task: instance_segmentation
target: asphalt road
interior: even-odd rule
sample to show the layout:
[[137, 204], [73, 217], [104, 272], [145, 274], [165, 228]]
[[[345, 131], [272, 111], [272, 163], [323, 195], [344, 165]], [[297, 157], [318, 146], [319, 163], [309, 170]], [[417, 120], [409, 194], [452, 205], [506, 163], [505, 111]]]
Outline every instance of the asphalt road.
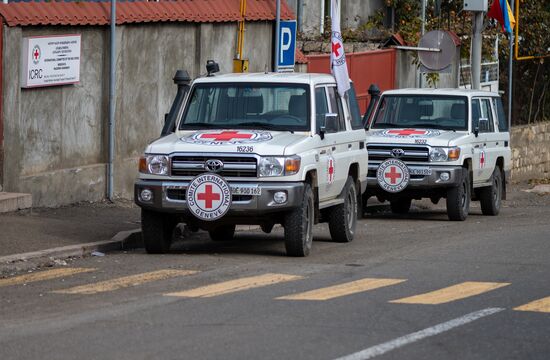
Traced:
[[350, 244], [330, 243], [326, 226], [317, 226], [313, 252], [308, 258], [285, 258], [281, 230], [269, 235], [258, 232], [239, 233], [236, 240], [228, 243], [212, 243], [201, 233], [179, 243], [170, 255], [149, 256], [140, 251], [74, 260], [67, 265], [0, 279], [0, 359], [335, 359], [347, 356], [352, 359], [550, 359], [550, 198], [516, 191], [497, 217], [482, 216], [479, 207], [475, 207], [466, 222], [448, 222], [443, 207], [419, 203], [408, 216], [394, 216], [380, 207], [359, 223], [357, 238]]

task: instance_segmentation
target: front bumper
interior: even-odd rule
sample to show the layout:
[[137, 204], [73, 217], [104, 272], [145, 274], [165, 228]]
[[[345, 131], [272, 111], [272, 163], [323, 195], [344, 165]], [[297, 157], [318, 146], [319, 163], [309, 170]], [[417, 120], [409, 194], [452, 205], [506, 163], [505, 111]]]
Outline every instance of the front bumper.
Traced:
[[[261, 195], [255, 196], [232, 195], [232, 203], [226, 216], [251, 217], [277, 212], [286, 211], [298, 207], [302, 201], [304, 186], [303, 182], [234, 182], [228, 181], [229, 186], [244, 186], [257, 185], [261, 190]], [[134, 195], [135, 203], [140, 207], [161, 212], [189, 214], [185, 194], [190, 181], [156, 181], [140, 179], [136, 181], [134, 188]], [[287, 201], [282, 204], [278, 204], [273, 201], [274, 192], [285, 191], [287, 194]], [[153, 197], [151, 201], [144, 201], [140, 196], [142, 189], [148, 189], [152, 191]]]
[[[410, 189], [421, 189], [442, 188], [458, 186], [462, 179], [462, 167], [460, 166], [421, 165], [412, 165], [406, 164], [410, 170], [417, 169], [424, 169], [428, 168], [431, 169], [431, 175], [411, 175], [409, 183], [405, 190]], [[369, 164], [367, 179], [367, 189], [378, 188], [381, 190], [377, 180], [376, 173], [380, 164]], [[443, 172], [447, 172], [449, 175], [449, 180], [445, 181], [441, 180], [440, 176]]]

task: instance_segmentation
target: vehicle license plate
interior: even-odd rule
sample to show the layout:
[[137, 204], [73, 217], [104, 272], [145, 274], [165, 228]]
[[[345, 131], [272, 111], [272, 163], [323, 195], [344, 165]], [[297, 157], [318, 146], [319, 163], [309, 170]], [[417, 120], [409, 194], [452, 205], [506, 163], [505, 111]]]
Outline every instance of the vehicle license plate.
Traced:
[[261, 194], [261, 190], [262, 189], [257, 186], [232, 186], [231, 188], [233, 196], [234, 195], [243, 195], [256, 196], [260, 196]]
[[432, 175], [432, 169], [428, 168], [409, 168], [409, 171], [411, 175], [419, 175], [428, 176]]

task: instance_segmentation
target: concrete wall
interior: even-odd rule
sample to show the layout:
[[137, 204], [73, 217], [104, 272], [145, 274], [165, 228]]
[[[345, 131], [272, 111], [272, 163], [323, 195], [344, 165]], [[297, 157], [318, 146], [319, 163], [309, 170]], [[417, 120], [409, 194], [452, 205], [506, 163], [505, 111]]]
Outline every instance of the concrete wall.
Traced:
[[374, 15], [379, 10], [385, 7], [383, 0], [343, 0], [341, 4], [341, 24], [342, 28], [354, 28], [367, 22], [369, 17]]
[[[417, 76], [417, 66], [414, 62], [414, 53], [411, 51], [398, 50], [397, 53], [396, 76], [396, 88], [413, 88], [419, 86]], [[439, 74], [439, 79], [436, 84], [435, 87], [440, 88], [458, 88], [459, 84], [460, 51], [460, 47], [457, 47], [455, 57], [448, 70]], [[428, 85], [428, 84], [424, 75], [423, 82], [423, 87], [433, 87]]]
[[512, 181], [517, 182], [532, 179], [537, 179], [550, 178], [550, 122], [523, 126], [512, 127], [511, 133], [512, 163]]
[[[107, 27], [68, 27], [4, 27], [3, 80], [4, 157], [2, 185], [5, 191], [32, 193], [34, 206], [55, 206], [82, 201], [96, 201], [104, 198], [106, 185], [109, 61], [109, 33]], [[153, 23], [118, 26], [117, 31], [117, 47], [115, 193], [117, 197], [132, 198], [138, 158], [148, 142], [158, 137], [163, 124], [164, 114], [168, 111], [177, 90], [171, 79], [177, 69], [186, 69], [192, 78], [205, 73], [204, 66], [207, 59], [219, 60], [221, 72], [230, 72], [235, 51], [237, 27], [235, 23], [202, 24], [186, 23]], [[80, 84], [21, 90], [19, 75], [22, 38], [28, 36], [66, 34], [77, 33], [82, 35], [81, 77]], [[250, 59], [250, 71], [264, 71], [266, 63], [271, 66], [272, 22], [247, 23], [245, 55]]]

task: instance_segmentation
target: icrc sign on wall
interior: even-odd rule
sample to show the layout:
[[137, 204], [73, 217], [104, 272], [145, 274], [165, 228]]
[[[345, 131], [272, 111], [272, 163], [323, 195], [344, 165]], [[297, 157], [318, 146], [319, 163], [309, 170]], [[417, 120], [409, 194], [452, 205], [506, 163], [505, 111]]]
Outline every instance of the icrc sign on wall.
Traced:
[[21, 60], [22, 64], [21, 83], [21, 87], [25, 88], [50, 86], [79, 83], [80, 74], [81, 42], [81, 35], [59, 35], [57, 36], [42, 36], [23, 38]]

